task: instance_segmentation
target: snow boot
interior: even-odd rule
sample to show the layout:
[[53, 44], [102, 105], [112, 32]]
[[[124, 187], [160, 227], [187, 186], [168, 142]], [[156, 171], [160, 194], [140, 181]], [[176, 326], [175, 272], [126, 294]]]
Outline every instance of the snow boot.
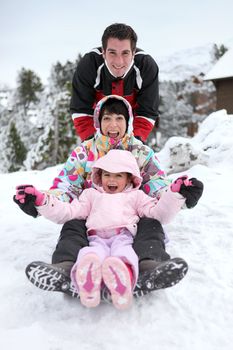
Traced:
[[186, 274], [188, 270], [188, 265], [184, 259], [180, 258], [175, 258], [160, 262], [152, 261], [145, 261], [145, 265], [147, 264], [148, 271], [140, 272], [138, 280], [135, 288], [133, 293], [136, 298], [147, 294], [152, 292], [156, 290], [163, 289], [174, 286], [180, 281], [181, 281]]
[[[70, 271], [74, 264], [74, 262], [67, 261], [55, 264], [49, 264], [44, 262], [38, 261], [34, 261], [27, 266], [25, 270], [26, 275], [30, 282], [37, 287], [43, 290], [48, 291], [61, 292], [65, 294], [74, 298], [80, 298], [79, 294], [71, 281], [70, 276]], [[111, 304], [111, 297], [109, 292], [106, 287], [101, 289], [101, 300]]]
[[[157, 290], [167, 288], [173, 286], [183, 279], [188, 270], [188, 264], [181, 258], [175, 258], [161, 262], [152, 261], [151, 270], [142, 272], [140, 271], [137, 283], [133, 292], [133, 296], [137, 298]], [[74, 298], [79, 298], [79, 294], [76, 290], [70, 279], [70, 270], [74, 263], [72, 262], [64, 262], [56, 264], [48, 264], [40, 261], [36, 261], [29, 264], [26, 268], [25, 273], [30, 282], [40, 289], [48, 291], [62, 292]], [[110, 303], [111, 301], [111, 296], [106, 286], [101, 289], [101, 300]], [[66, 267], [70, 264], [69, 268]]]
[[60, 263], [52, 264], [48, 264], [40, 261], [36, 261], [31, 263], [26, 267], [25, 271], [26, 275], [30, 282], [40, 289], [48, 291], [56, 291], [63, 292], [73, 297], [79, 297], [79, 295], [71, 282], [70, 276], [70, 272], [74, 262], [69, 261], [65, 261]]
[[144, 259], [139, 262], [139, 273], [142, 273], [154, 270], [154, 269], [161, 263], [157, 261], [152, 259]]
[[81, 258], [79, 262], [76, 269], [75, 274], [75, 278], [78, 288], [79, 292], [80, 300], [83, 305], [87, 307], [96, 307], [100, 302], [100, 291], [102, 279], [101, 266], [101, 262], [99, 258], [96, 254], [90, 253]]
[[121, 310], [126, 309], [132, 304], [132, 300], [133, 296], [132, 291], [132, 284], [130, 274], [128, 269], [125, 263], [120, 259], [116, 257], [109, 257], [104, 260], [102, 267], [102, 271], [103, 281], [109, 290], [111, 295], [112, 302], [116, 308]]

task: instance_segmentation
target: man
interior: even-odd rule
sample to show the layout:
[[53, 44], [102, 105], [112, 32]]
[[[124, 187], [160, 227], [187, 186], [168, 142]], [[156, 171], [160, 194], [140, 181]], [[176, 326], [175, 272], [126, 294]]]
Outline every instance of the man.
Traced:
[[158, 66], [152, 57], [136, 47], [137, 41], [137, 35], [131, 27], [125, 24], [119, 23], [111, 25], [105, 29], [102, 38], [102, 48], [99, 47], [94, 49], [83, 57], [79, 63], [73, 78], [73, 89], [70, 107], [75, 128], [82, 141], [92, 137], [96, 131], [93, 122], [93, 113], [97, 102], [105, 96], [112, 94], [122, 96], [130, 103], [133, 110], [134, 118], [134, 136], [145, 142], [156, 121], [158, 120], [158, 106], [159, 102], [158, 83]]

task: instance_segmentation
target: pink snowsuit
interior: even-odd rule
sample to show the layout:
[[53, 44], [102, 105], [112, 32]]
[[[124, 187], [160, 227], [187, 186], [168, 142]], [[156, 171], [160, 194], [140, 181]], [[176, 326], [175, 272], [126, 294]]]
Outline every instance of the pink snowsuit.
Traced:
[[[71, 271], [71, 278], [73, 283], [77, 287], [74, 276], [79, 260], [86, 254], [92, 252], [96, 253], [102, 261], [109, 256], [114, 256], [120, 258], [132, 267], [134, 285], [138, 277], [138, 258], [132, 247], [133, 238], [136, 234], [138, 221], [142, 217], [150, 217], [158, 220], [162, 224], [166, 224], [171, 221], [183, 205], [185, 201], [182, 195], [178, 193], [172, 192], [169, 187], [162, 195], [159, 201], [155, 198], [150, 197], [140, 190], [141, 180], [140, 172], [135, 158], [130, 151], [122, 150], [110, 150], [107, 154], [96, 161], [92, 169], [92, 180], [95, 188], [85, 189], [78, 199], [74, 199], [71, 203], [62, 202], [52, 195], [48, 194], [45, 204], [37, 208], [40, 214], [52, 221], [61, 224], [73, 219], [86, 219], [87, 233], [88, 234], [89, 246], [82, 248], [79, 253], [77, 260]], [[112, 173], [125, 172], [132, 174], [132, 185], [125, 188], [123, 192], [112, 194], [106, 193], [101, 186], [101, 177], [100, 168]]]

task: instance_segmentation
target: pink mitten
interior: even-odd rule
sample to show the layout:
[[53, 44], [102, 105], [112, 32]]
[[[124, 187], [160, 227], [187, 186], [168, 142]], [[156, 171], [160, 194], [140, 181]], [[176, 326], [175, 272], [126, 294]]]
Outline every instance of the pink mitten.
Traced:
[[182, 185], [184, 184], [186, 186], [192, 186], [192, 184], [190, 180], [189, 180], [187, 175], [183, 175], [185, 176], [182, 176], [176, 179], [171, 185], [171, 191], [174, 192], [180, 192], [181, 186]]
[[188, 176], [185, 175], [180, 177], [171, 184], [171, 191], [175, 192], [179, 192], [186, 200], [186, 204], [187, 208], [193, 208], [198, 202], [203, 192], [204, 186], [202, 182], [195, 178], [188, 179]]
[[35, 197], [35, 202], [34, 202], [36, 206], [41, 206], [44, 202], [45, 196], [46, 195], [41, 192], [37, 190], [34, 186], [30, 185], [20, 185], [16, 187], [16, 192], [15, 199], [21, 203], [25, 203], [26, 200], [28, 195], [36, 196]]

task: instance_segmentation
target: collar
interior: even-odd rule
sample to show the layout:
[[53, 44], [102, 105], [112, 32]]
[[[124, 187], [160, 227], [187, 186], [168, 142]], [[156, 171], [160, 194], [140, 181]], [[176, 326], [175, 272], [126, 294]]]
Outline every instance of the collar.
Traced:
[[125, 77], [128, 73], [134, 64], [134, 60], [133, 59], [130, 65], [124, 75], [120, 77], [116, 77], [112, 72], [109, 67], [106, 60], [104, 60], [106, 66], [109, 72], [114, 78], [119, 79], [124, 79]]

